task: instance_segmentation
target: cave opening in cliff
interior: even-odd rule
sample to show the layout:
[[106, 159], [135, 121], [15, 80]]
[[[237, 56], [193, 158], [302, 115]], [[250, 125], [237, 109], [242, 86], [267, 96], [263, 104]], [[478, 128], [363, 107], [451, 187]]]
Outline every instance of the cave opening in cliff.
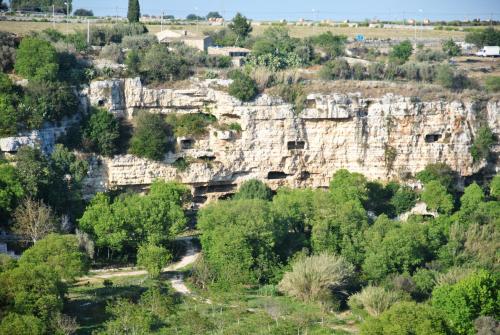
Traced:
[[236, 193], [229, 193], [225, 194], [219, 197], [218, 200], [227, 200], [232, 199], [235, 194]]
[[303, 141], [289, 141], [287, 144], [288, 150], [303, 149], [305, 148], [305, 142]]
[[236, 186], [235, 184], [217, 184], [213, 185], [201, 186], [195, 187], [195, 193], [197, 194], [210, 193], [220, 193], [231, 192], [235, 190]]
[[217, 158], [214, 156], [210, 156], [204, 155], [206, 156], [200, 156], [199, 159], [206, 162], [208, 161], [209, 162], [213, 161]]
[[101, 99], [101, 100], [98, 101], [98, 105], [99, 107], [103, 107], [105, 103], [105, 101]]
[[181, 149], [190, 149], [194, 146], [195, 140], [193, 139], [184, 139], [180, 141]]
[[306, 180], [310, 178], [310, 172], [306, 171], [302, 171], [300, 174], [299, 179], [302, 180]]
[[194, 196], [192, 202], [198, 204], [202, 204], [206, 202], [208, 198], [205, 196]]
[[283, 179], [287, 178], [288, 175], [281, 171], [270, 171], [269, 173], [268, 171], [267, 179], [272, 180], [279, 179]]
[[429, 134], [425, 136], [425, 142], [428, 143], [432, 143], [436, 142], [441, 138], [441, 134]]

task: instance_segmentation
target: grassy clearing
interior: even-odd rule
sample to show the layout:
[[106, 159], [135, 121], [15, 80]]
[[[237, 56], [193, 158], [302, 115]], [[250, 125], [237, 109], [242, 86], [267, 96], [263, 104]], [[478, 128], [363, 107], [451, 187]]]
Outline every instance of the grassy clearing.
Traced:
[[113, 278], [111, 281], [112, 285], [108, 287], [104, 286], [103, 280], [96, 280], [80, 282], [69, 287], [68, 291], [67, 300], [65, 304], [64, 313], [76, 318], [80, 327], [76, 334], [90, 334], [101, 326], [109, 317], [106, 312], [106, 307], [108, 303], [120, 297], [137, 300], [143, 292], [147, 290], [148, 281], [145, 275], [141, 276], [137, 276]]
[[[375, 38], [384, 39], [389, 38], [393, 39], [414, 38], [414, 29], [373, 28], [361, 27], [357, 28], [349, 27], [320, 27], [298, 26], [289, 26], [290, 34], [294, 37], [306, 37], [330, 31], [334, 34], [346, 35], [350, 37], [354, 37], [359, 34], [363, 34], [367, 38]], [[28, 22], [6, 21], [0, 21], [0, 30], [13, 32], [21, 35], [29, 33], [31, 31], [40, 31], [54, 26], [51, 22]], [[417, 34], [418, 38], [429, 39], [444, 39], [453, 38], [459, 40], [463, 40], [465, 36], [465, 32], [455, 31], [429, 30], [419, 31], [418, 29]], [[201, 33], [205, 31], [222, 29], [220, 26], [213, 26], [202, 24], [197, 25], [169, 25], [167, 29], [183, 29], [195, 33]], [[73, 32], [79, 30], [85, 30], [87, 27], [86, 23], [55, 23], [55, 29], [64, 33]], [[253, 36], [258, 36], [270, 26], [268, 25], [259, 25], [254, 27]], [[152, 34], [160, 31], [161, 25], [147, 25], [148, 29]], [[98, 24], [102, 26], [107, 24]]]

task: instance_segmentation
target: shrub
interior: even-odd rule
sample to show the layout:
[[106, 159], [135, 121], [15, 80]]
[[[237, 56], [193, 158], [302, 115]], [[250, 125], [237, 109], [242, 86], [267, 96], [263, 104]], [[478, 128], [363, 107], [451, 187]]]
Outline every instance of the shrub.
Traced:
[[453, 200], [452, 196], [448, 193], [446, 187], [442, 185], [439, 181], [431, 181], [425, 185], [425, 187], [421, 197], [422, 199], [427, 205], [430, 210], [436, 211], [442, 214], [448, 214], [453, 208]]
[[457, 173], [452, 170], [446, 163], [437, 163], [433, 164], [428, 164], [425, 169], [421, 171], [416, 174], [416, 178], [425, 184], [435, 180], [442, 184], [450, 192], [453, 190], [455, 181], [457, 177]]
[[170, 130], [165, 122], [164, 118], [160, 115], [143, 112], [137, 118], [137, 125], [130, 143], [130, 153], [131, 153], [137, 156], [159, 161], [163, 159], [166, 152], [171, 149], [169, 138], [171, 134]]
[[461, 53], [461, 47], [457, 44], [455, 43], [453, 39], [448, 39], [442, 43], [442, 48], [444, 53], [449, 56], [452, 57], [459, 56]]
[[240, 199], [252, 199], [271, 200], [272, 196], [271, 189], [267, 185], [257, 179], [254, 179], [243, 182], [234, 197], [235, 200]]
[[66, 235], [50, 234], [25, 251], [19, 260], [19, 266], [35, 266], [41, 264], [49, 265], [62, 279], [72, 281], [77, 277], [85, 274], [88, 268], [87, 258], [85, 254], [79, 250], [79, 246], [77, 238], [73, 235]]
[[413, 191], [410, 187], [404, 186], [398, 189], [391, 199], [390, 202], [391, 205], [394, 206], [395, 212], [398, 215], [403, 213], [411, 209], [415, 206], [418, 197], [415, 191]]
[[325, 64], [320, 71], [320, 75], [321, 79], [327, 80], [346, 79], [350, 79], [351, 75], [351, 70], [349, 65], [346, 60], [342, 59], [336, 59]]
[[207, 132], [207, 127], [211, 124], [217, 120], [213, 115], [201, 113], [193, 114], [169, 114], [166, 119], [167, 124], [172, 127], [175, 136], [179, 137], [190, 136], [199, 137], [205, 135]]
[[398, 302], [392, 306], [379, 317], [366, 320], [361, 326], [360, 334], [365, 335], [389, 335], [393, 334], [404, 335], [412, 335], [449, 334], [449, 330], [444, 319], [436, 309], [424, 304], [419, 304], [412, 302]]
[[337, 292], [345, 287], [354, 274], [354, 267], [341, 256], [332, 255], [327, 253], [320, 254], [302, 258], [295, 261], [290, 272], [286, 272], [279, 284], [279, 289], [289, 295], [297, 298], [303, 301], [321, 301], [325, 302], [333, 298], [333, 293]]
[[[14, 97], [6, 92], [4, 92], [2, 88], [0, 95], [0, 136], [11, 136], [16, 134], [19, 129], [18, 121], [19, 117], [15, 104]], [[0, 73], [0, 77], [4, 75]]]
[[160, 274], [163, 267], [172, 259], [172, 255], [168, 250], [163, 247], [151, 244], [146, 244], [140, 246], [138, 250], [137, 257], [137, 265], [146, 269], [150, 277], [157, 278]]
[[307, 97], [303, 89], [303, 86], [299, 84], [289, 85], [291, 84], [281, 84], [276, 87], [277, 95], [281, 97], [286, 102], [292, 104], [294, 112], [298, 115], [305, 107], [306, 99]]
[[17, 73], [29, 79], [54, 81], [57, 77], [59, 67], [57, 61], [57, 54], [55, 49], [49, 42], [35, 38], [27, 37], [21, 41], [16, 57], [15, 69]]
[[110, 44], [103, 47], [99, 55], [100, 59], [104, 59], [117, 63], [122, 63], [123, 61], [123, 54], [122, 50], [120, 46], [116, 44]]
[[443, 285], [438, 287], [433, 291], [432, 298], [432, 305], [444, 313], [447, 318], [452, 329], [458, 334], [473, 334], [474, 330], [473, 321], [480, 316], [497, 316], [500, 311], [500, 307], [497, 300], [498, 294], [498, 277], [483, 270], [481, 270], [452, 285]]
[[342, 35], [334, 35], [329, 31], [321, 34], [317, 36], [312, 37], [312, 41], [314, 45], [318, 46], [326, 55], [326, 59], [331, 59], [339, 57], [344, 55], [345, 49], [345, 44], [347, 40], [347, 37]]
[[122, 48], [135, 49], [139, 49], [144, 50], [158, 43], [158, 39], [153, 35], [149, 34], [143, 34], [141, 35], [132, 35], [124, 36], [122, 40], [121, 45]]
[[2, 320], [0, 324], [0, 333], [6, 335], [40, 335], [44, 334], [45, 326], [43, 322], [38, 318], [32, 315], [28, 315], [13, 313], [8, 313]]
[[120, 124], [114, 116], [103, 109], [93, 108], [90, 117], [84, 122], [83, 126], [81, 144], [86, 150], [106, 156], [112, 156], [118, 152], [118, 142], [120, 138]]
[[108, 26], [98, 26], [91, 30], [91, 44], [93, 45], [104, 46], [111, 43], [121, 43], [123, 38], [126, 36], [139, 35], [143, 34], [147, 32], [147, 28], [140, 23], [125, 24], [121, 23]]
[[234, 81], [229, 85], [229, 94], [234, 97], [244, 102], [252, 101], [258, 94], [258, 90], [256, 82], [249, 76], [245, 74], [240, 71], [233, 71], [230, 78]]
[[191, 73], [190, 66], [185, 60], [185, 59], [170, 51], [165, 44], [155, 44], [146, 51], [140, 63], [140, 70], [147, 79], [154, 81], [170, 81], [187, 78]]
[[371, 286], [367, 286], [360, 292], [350, 296], [348, 303], [349, 305], [354, 311], [362, 309], [371, 316], [376, 317], [391, 307], [395, 303], [401, 299], [399, 294], [393, 291], [388, 291], [381, 287]]
[[488, 76], [485, 80], [485, 86], [487, 91], [493, 93], [500, 92], [500, 76]]
[[423, 50], [419, 50], [416, 54], [415, 57], [418, 62], [440, 62], [446, 59], [446, 54], [440, 51], [437, 51], [429, 49], [421, 49]]
[[383, 63], [375, 62], [376, 63], [371, 63], [369, 67], [368, 68], [368, 72], [370, 79], [375, 80], [382, 80], [384, 77], [384, 71], [385, 67]]
[[16, 50], [18, 43], [16, 36], [12, 34], [6, 32], [0, 31], [0, 71], [5, 71], [3, 72], [10, 71], [13, 67], [15, 62]]
[[42, 125], [44, 121], [49, 121], [56, 122], [62, 120], [63, 117], [75, 114], [78, 110], [79, 101], [73, 89], [68, 85], [56, 82], [38, 82], [30, 82], [25, 91], [22, 108], [24, 121], [29, 128], [38, 128]]
[[413, 47], [410, 41], [406, 40], [392, 47], [392, 49], [389, 55], [389, 58], [394, 62], [401, 64], [405, 63], [409, 59], [413, 52]]
[[497, 142], [495, 136], [489, 127], [483, 125], [478, 131], [473, 141], [473, 143], [470, 149], [470, 152], [473, 158], [474, 162], [477, 162], [483, 159], [487, 159], [489, 156], [491, 147]]
[[469, 79], [465, 75], [461, 73], [457, 73], [448, 65], [442, 65], [438, 67], [436, 77], [436, 81], [441, 85], [446, 88], [454, 90], [461, 90], [470, 86], [471, 85]]
[[140, 72], [140, 68], [141, 56], [140, 54], [137, 50], [133, 49], [127, 53], [125, 61], [125, 64], [129, 73], [132, 75], [138, 75]]
[[358, 63], [356, 63], [351, 67], [352, 73], [352, 79], [357, 80], [364, 80], [365, 78], [365, 68], [362, 64]]

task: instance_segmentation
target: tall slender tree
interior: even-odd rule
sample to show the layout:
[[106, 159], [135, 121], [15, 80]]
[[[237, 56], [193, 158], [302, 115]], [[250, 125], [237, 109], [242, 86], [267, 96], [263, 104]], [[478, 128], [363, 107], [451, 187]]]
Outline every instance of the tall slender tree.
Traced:
[[139, 0], [129, 0], [128, 7], [128, 19], [130, 23], [134, 23], [139, 22], [140, 16], [140, 7]]

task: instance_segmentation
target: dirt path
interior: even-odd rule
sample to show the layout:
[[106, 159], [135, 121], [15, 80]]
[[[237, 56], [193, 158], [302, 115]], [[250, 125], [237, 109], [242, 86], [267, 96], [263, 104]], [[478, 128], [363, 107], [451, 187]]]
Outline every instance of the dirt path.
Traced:
[[[195, 246], [193, 242], [193, 237], [184, 237], [177, 240], [186, 242], [186, 252], [180, 261], [173, 263], [161, 270], [165, 273], [175, 291], [182, 294], [190, 294], [191, 292], [184, 282], [184, 276], [179, 270], [194, 263], [200, 255], [200, 253]], [[90, 271], [89, 275], [80, 279], [82, 281], [96, 279], [107, 279], [119, 277], [132, 276], [147, 275], [147, 270], [140, 270], [136, 268], [128, 267], [130, 268], [122, 268], [99, 270]]]

